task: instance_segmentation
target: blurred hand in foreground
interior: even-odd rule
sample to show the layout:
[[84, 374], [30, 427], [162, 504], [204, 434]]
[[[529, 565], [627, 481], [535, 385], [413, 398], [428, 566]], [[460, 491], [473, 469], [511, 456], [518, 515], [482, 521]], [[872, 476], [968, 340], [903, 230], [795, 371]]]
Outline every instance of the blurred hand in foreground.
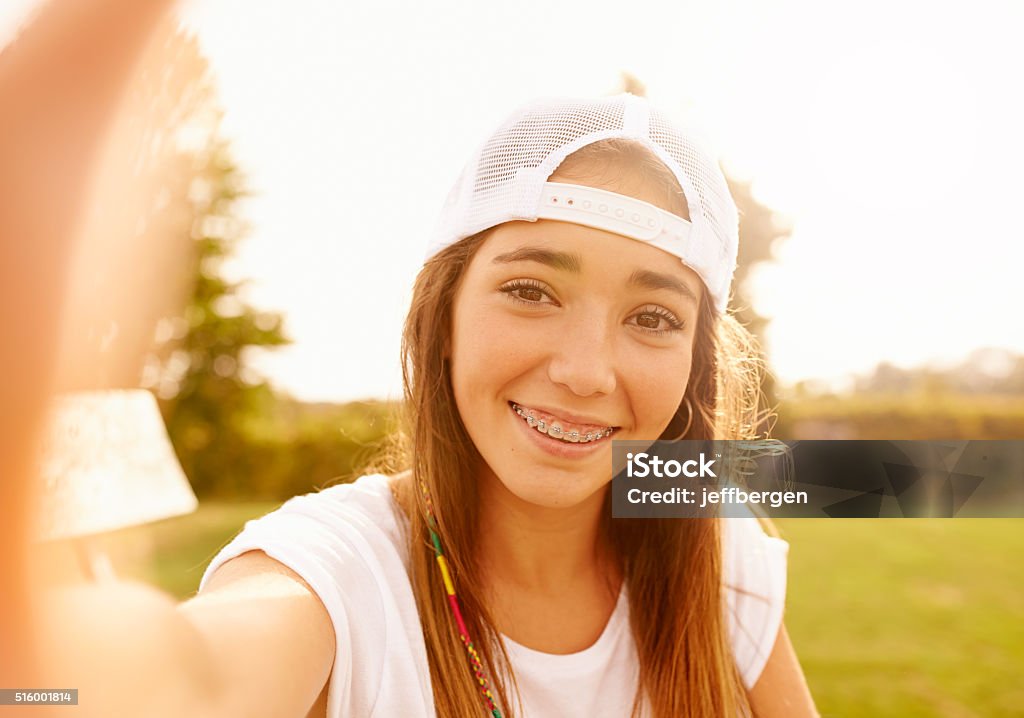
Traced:
[[[45, 4], [17, 38], [0, 52], [0, 293], [5, 319], [0, 349], [0, 569], [5, 585], [0, 595], [0, 635], [5, 636], [0, 658], [0, 688], [80, 688], [83, 699], [79, 715], [201, 715], [213, 703], [210, 682], [214, 672], [202, 663], [198, 636], [178, 614], [171, 598], [147, 587], [131, 584], [75, 585], [69, 577], [36, 570], [29, 535], [33, 496], [34, 450], [50, 397], [57, 389], [88, 388], [88, 377], [102, 375], [99, 356], [78, 351], [61, 319], [70, 313], [76, 323], [97, 320], [93, 305], [66, 307], [76, 275], [114, 266], [124, 273], [142, 270], [138, 261], [160, 256], [160, 228], [146, 232], [146, 251], [132, 253], [131, 236], [115, 228], [89, 233], [107, 240], [101, 247], [83, 242], [81, 229], [95, 188], [97, 166], [129, 84], [173, 4], [173, 0], [64, 0]], [[129, 371], [142, 357], [109, 355], [105, 383], [130, 386], [136, 378]], [[161, 287], [151, 287], [147, 295], [119, 298], [118, 317], [144, 316], [147, 304], [157, 300]], [[107, 174], [127, 189], [138, 179], [127, 160]], [[192, 692], [177, 691], [186, 682]]]

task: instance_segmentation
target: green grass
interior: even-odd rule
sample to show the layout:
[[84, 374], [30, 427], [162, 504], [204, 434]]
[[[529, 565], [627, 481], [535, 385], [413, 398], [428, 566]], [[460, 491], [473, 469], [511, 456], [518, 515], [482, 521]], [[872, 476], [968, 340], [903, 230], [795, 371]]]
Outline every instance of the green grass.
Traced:
[[[1024, 520], [792, 520], [775, 522], [791, 546], [786, 622], [822, 716], [857, 718], [869, 716], [968, 718], [1024, 716]], [[182, 599], [194, 593], [207, 561], [240, 529], [244, 521], [274, 509], [274, 504], [212, 504], [205, 504], [193, 515], [118, 534], [111, 539], [120, 573], [148, 580]], [[152, 548], [150, 557], [137, 549], [148, 542]]]
[[941, 519], [923, 520], [792, 520], [776, 522], [790, 545], [790, 583], [786, 622], [823, 716], [941, 716], [950, 718], [1024, 716], [1024, 543], [1024, 520]]
[[180, 599], [185, 599], [196, 592], [204, 570], [217, 551], [239, 532], [246, 521], [274, 510], [280, 504], [270, 503], [246, 503], [214, 502], [202, 504], [196, 512], [190, 515], [158, 522], [149, 526], [124, 530], [112, 535], [108, 541], [109, 551], [120, 575], [145, 581], [157, 586]]

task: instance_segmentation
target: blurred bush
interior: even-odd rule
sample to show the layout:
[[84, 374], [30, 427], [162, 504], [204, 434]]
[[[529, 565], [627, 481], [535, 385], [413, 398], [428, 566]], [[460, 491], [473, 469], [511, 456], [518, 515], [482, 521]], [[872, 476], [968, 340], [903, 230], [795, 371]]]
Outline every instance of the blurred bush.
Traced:
[[950, 393], [942, 395], [923, 394], [901, 395], [885, 394], [823, 395], [784, 400], [779, 406], [779, 417], [773, 435], [781, 439], [869, 439], [910, 440], [1015, 440], [1024, 438], [1024, 403], [1019, 398], [1002, 396], [974, 396]]
[[336, 483], [354, 479], [387, 451], [398, 425], [398, 405], [386, 402], [354, 402], [340, 405], [322, 404], [306, 404], [268, 392], [267, 399], [260, 411], [247, 414], [237, 432], [216, 438], [201, 456], [196, 456], [190, 475], [197, 489], [204, 497], [235, 498], [250, 501], [282, 500]]
[[870, 374], [855, 378], [852, 391], [838, 394], [809, 382], [798, 383], [778, 405], [778, 418], [773, 435], [781, 439], [891, 439], [916, 440], [1024, 440], [1024, 356], [1004, 349], [982, 348], [972, 352], [960, 362], [943, 368], [921, 367], [899, 368], [885, 362], [878, 364]]

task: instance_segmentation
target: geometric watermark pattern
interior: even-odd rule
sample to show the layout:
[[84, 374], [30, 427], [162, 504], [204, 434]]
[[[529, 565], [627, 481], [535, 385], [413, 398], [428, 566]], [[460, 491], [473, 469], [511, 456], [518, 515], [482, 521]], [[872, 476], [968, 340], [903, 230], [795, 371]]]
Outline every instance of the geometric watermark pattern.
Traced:
[[612, 512], [615, 518], [671, 518], [762, 515], [772, 518], [813, 518], [1024, 517], [1024, 441], [866, 441], [817, 440], [813, 441], [729, 441], [613, 442]]

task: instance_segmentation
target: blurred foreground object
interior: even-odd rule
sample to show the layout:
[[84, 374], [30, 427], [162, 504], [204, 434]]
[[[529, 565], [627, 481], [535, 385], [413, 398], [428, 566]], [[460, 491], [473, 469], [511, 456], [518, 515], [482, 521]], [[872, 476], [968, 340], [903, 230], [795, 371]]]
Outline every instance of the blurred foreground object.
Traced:
[[60, 371], [57, 348], [61, 345], [60, 312], [66, 298], [69, 272], [96, 158], [133, 71], [151, 37], [173, 3], [169, 0], [77, 0], [42, 4], [31, 23], [0, 52], [0, 282], [0, 305], [5, 308], [0, 355], [0, 569], [5, 588], [0, 593], [0, 685], [41, 685], [30, 679], [37, 663], [34, 638], [38, 624], [31, 612], [37, 597], [31, 584], [27, 549], [30, 508], [33, 503], [32, 451], [42, 424], [47, 401]]
[[108, 390], [60, 395], [55, 400], [44, 437], [36, 531], [39, 540], [76, 539], [87, 577], [95, 579], [112, 577], [112, 570], [104, 555], [90, 550], [89, 536], [188, 513], [195, 510], [197, 501], [174, 453], [153, 395], [146, 390]]

